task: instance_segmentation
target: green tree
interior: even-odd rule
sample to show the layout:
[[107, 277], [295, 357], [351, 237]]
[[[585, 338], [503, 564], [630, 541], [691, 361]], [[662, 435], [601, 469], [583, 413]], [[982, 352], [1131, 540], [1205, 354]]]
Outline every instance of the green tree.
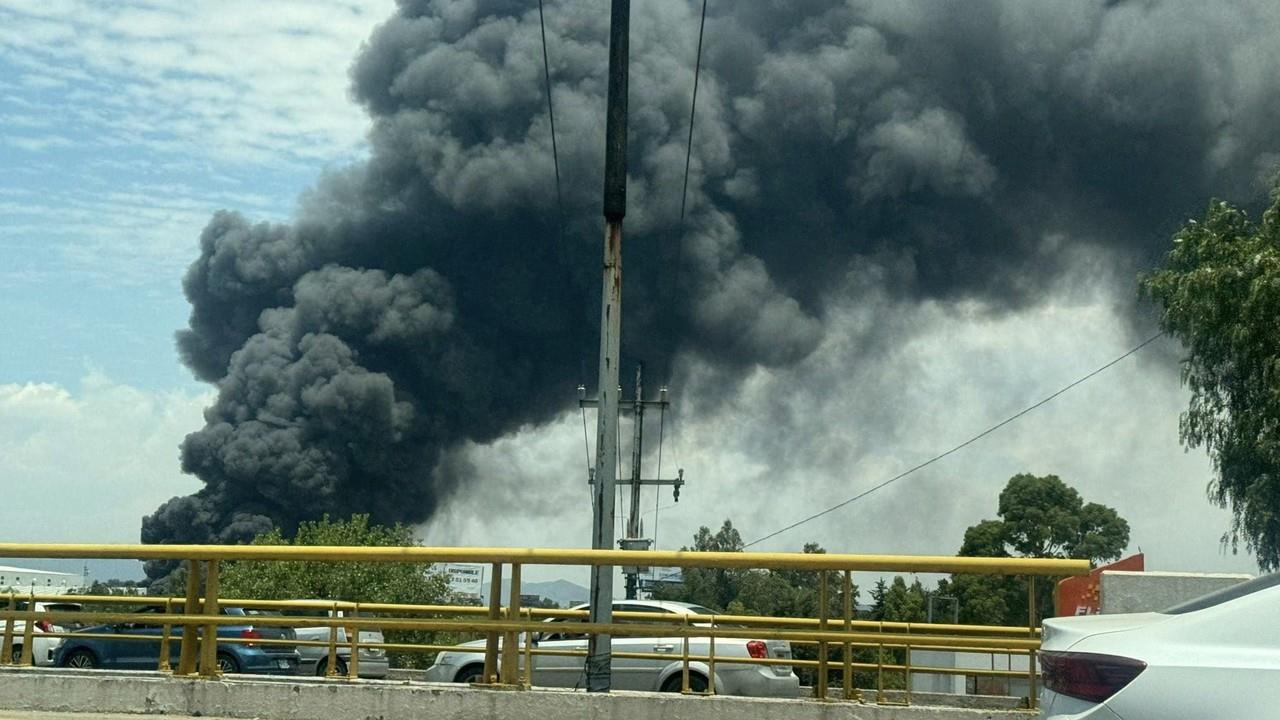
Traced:
[[[1095, 564], [1120, 557], [1129, 540], [1129, 524], [1112, 508], [1095, 503], [1084, 503], [1079, 493], [1055, 475], [1038, 476], [1019, 474], [1011, 477], [998, 500], [998, 520], [984, 520], [967, 529], [959, 552], [960, 556], [1086, 558]], [[1021, 578], [1000, 576], [954, 575], [948, 589], [960, 600], [960, 622], [981, 624], [1022, 625], [1028, 623], [1027, 581]], [[1052, 615], [1056, 578], [1041, 578], [1036, 581], [1037, 619]]]
[[[239, 561], [226, 563], [220, 576], [222, 596], [228, 598], [261, 599], [311, 599], [410, 604], [438, 604], [448, 599], [448, 579], [427, 564], [387, 563]], [[344, 546], [412, 546], [418, 544], [409, 527], [399, 524], [388, 526], [370, 524], [368, 515], [354, 515], [348, 520], [331, 521], [327, 515], [319, 521], [301, 523], [293, 539], [285, 538], [277, 528], [254, 538], [253, 545]], [[386, 630], [384, 634], [388, 642], [415, 643], [434, 643], [439, 635], [417, 632]], [[392, 663], [404, 667], [420, 667], [429, 664], [425, 654], [391, 653]]]
[[895, 576], [892, 582], [887, 587], [884, 594], [882, 611], [880, 619], [885, 621], [900, 622], [924, 622], [926, 618], [926, 598], [927, 594], [919, 580], [914, 580], [912, 584], [908, 586], [902, 576]]
[[1272, 189], [1272, 203], [1258, 224], [1244, 211], [1220, 200], [1211, 202], [1202, 220], [1191, 219], [1173, 237], [1173, 247], [1159, 270], [1139, 279], [1140, 290], [1161, 305], [1160, 327], [1180, 340], [1188, 352], [1182, 362], [1182, 381], [1191, 391], [1190, 403], [1180, 420], [1180, 438], [1185, 447], [1206, 449], [1215, 471], [1207, 490], [1212, 503], [1231, 511], [1233, 520], [1222, 541], [1237, 550], [1241, 540], [1265, 571], [1280, 569], [1280, 334], [1275, 331], [1280, 312], [1280, 177]]
[[[762, 615], [793, 617], [816, 617], [819, 613], [819, 573], [809, 571], [696, 568], [688, 568], [683, 571], [681, 583], [660, 587], [654, 591], [653, 598], [694, 603], [731, 614]], [[692, 547], [686, 546], [682, 550], [727, 552], [739, 552], [745, 549], [739, 532], [727, 518], [716, 533], [704, 526], [695, 534]], [[841, 585], [836, 572], [829, 576], [828, 597], [831, 615], [839, 615], [842, 607]], [[826, 553], [825, 549], [813, 542], [803, 545], [803, 553]]]

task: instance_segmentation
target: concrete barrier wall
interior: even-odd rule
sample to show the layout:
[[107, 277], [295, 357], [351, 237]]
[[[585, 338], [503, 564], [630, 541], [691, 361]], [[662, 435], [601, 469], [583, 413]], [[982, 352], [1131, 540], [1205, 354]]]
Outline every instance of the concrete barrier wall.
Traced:
[[1102, 614], [1145, 612], [1157, 612], [1186, 601], [1252, 579], [1248, 574], [1216, 574], [1160, 572], [1105, 571], [1101, 573], [1100, 590], [1100, 609]]
[[355, 683], [291, 678], [278, 680], [239, 677], [214, 681], [172, 678], [153, 673], [113, 671], [82, 672], [40, 669], [0, 669], [0, 710], [167, 715], [288, 720], [335, 718], [350, 720], [540, 720], [588, 717], [597, 720], [894, 720], [1028, 720], [1026, 711], [961, 709], [933, 707], [886, 707], [851, 703], [716, 697], [684, 697], [679, 695], [627, 692], [592, 694], [563, 690], [491, 690], [449, 685], [430, 685], [369, 681]]

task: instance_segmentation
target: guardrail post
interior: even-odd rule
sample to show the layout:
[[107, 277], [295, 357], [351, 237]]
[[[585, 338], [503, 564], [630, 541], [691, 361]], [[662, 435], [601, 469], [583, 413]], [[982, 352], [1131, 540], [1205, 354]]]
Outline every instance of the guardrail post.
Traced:
[[[353, 680], [357, 680], [359, 676], [359, 639], [360, 627], [348, 625], [347, 630], [350, 640], [350, 660], [348, 664], [348, 679]], [[350, 611], [353, 617], [359, 618], [359, 604], [358, 601]]]
[[[1036, 681], [1036, 651], [1032, 648], [1028, 653], [1028, 708], [1033, 710], [1037, 708], [1038, 703]], [[1029, 637], [1035, 639], [1036, 618], [1037, 614], [1034, 576], [1028, 576], [1028, 608], [1029, 618], [1028, 623]]]
[[218, 593], [219, 569], [219, 560], [208, 560], [207, 565], [205, 596], [203, 609], [206, 621], [201, 639], [199, 675], [208, 678], [215, 678], [221, 675], [217, 662], [218, 625], [207, 621], [219, 615]]
[[[876, 692], [876, 704], [883, 704], [884, 700], [883, 674], [884, 648], [883, 642], [876, 647], [877, 668], [876, 673]], [[879, 631], [882, 636], [884, 631], [882, 620], [879, 625]]]
[[716, 639], [715, 618], [711, 615], [711, 626], [709, 629], [709, 649], [708, 664], [709, 668], [708, 677], [708, 695], [715, 695], [715, 685], [716, 665], [715, 661]]
[[682, 666], [682, 694], [690, 694], [690, 678], [689, 661], [690, 657], [689, 648], [689, 635], [688, 630], [689, 622], [686, 614], [683, 621], [685, 628], [683, 635]]
[[[505, 685], [517, 685], [519, 674], [519, 652], [518, 633], [513, 630], [504, 633], [501, 652], [500, 673], [500, 682]], [[509, 621], [518, 623], [520, 608], [521, 567], [520, 563], [512, 563], [510, 587], [509, 592], [509, 602], [506, 615]]]
[[334, 601], [329, 616], [329, 637], [328, 656], [325, 675], [326, 679], [334, 678], [338, 675], [336, 670], [337, 662], [337, 646], [338, 616], [338, 605]]
[[[911, 658], [912, 648], [909, 644], [904, 647], [904, 681], [905, 703], [907, 706], [911, 706], [912, 698], [911, 693], [912, 667]], [[910, 625], [906, 633], [910, 634]]]
[[[532, 651], [533, 643], [534, 631], [530, 630], [525, 633], [524, 656], [524, 670], [522, 684], [525, 689], [529, 689], [532, 687], [533, 657]], [[528, 623], [533, 624], [533, 617], [532, 608], [526, 611]]]
[[[499, 634], [495, 632], [488, 632], [486, 636], [486, 642], [483, 683], [488, 684], [495, 684], [498, 674]], [[497, 622], [501, 616], [502, 568], [502, 563], [493, 563], [488, 617], [490, 621]]]
[[[852, 655], [852, 644], [847, 641], [843, 644], [843, 667], [842, 687], [844, 700], [855, 699], [855, 690], [853, 686]], [[842, 605], [845, 633], [852, 633], [853, 610], [852, 587], [852, 571], [846, 570], [843, 574], [843, 601]], [[857, 699], [861, 699], [859, 692]]]
[[[183, 626], [179, 663], [177, 674], [183, 676], [193, 675], [196, 671], [196, 664], [198, 653], [197, 625], [187, 621]], [[187, 567], [188, 573], [187, 577], [185, 603], [183, 607], [184, 614], [195, 615], [199, 598], [200, 572], [200, 563], [196, 560], [187, 560]]]
[[23, 634], [23, 645], [18, 664], [24, 666], [31, 666], [33, 663], [33, 658], [34, 626], [36, 622], [36, 614], [34, 596], [34, 592], [32, 592], [28, 601], [25, 624]]
[[[828, 687], [828, 644], [824, 639], [818, 642], [818, 676], [815, 683], [815, 697], [823, 700], [827, 699]], [[819, 572], [819, 630], [824, 633], [828, 631], [829, 602], [828, 597], [828, 573], [824, 570]]]
[[[171, 674], [170, 658], [171, 650], [170, 646], [171, 636], [171, 624], [166, 620], [162, 626], [161, 645], [158, 664], [157, 671], [164, 674]], [[172, 613], [172, 602], [171, 598], [166, 598], [165, 603], [165, 613], [166, 617]]]
[[14, 626], [15, 626], [16, 601], [15, 594], [10, 591], [8, 603], [8, 612], [4, 624], [3, 641], [0, 645], [0, 665], [9, 665], [12, 663], [13, 641]]

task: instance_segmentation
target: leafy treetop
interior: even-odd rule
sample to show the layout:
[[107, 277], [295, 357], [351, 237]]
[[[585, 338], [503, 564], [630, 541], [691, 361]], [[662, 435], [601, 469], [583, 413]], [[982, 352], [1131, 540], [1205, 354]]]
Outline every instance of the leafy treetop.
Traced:
[[1207, 489], [1211, 502], [1232, 512], [1233, 520], [1222, 541], [1237, 550], [1241, 540], [1265, 571], [1280, 569], [1280, 332], [1276, 332], [1280, 311], [1280, 177], [1272, 190], [1272, 203], [1257, 223], [1244, 211], [1220, 200], [1211, 202], [1202, 220], [1191, 219], [1173, 236], [1173, 246], [1160, 269], [1139, 279], [1141, 291], [1161, 306], [1160, 327], [1180, 340], [1188, 352], [1182, 362], [1182, 381], [1191, 391], [1190, 403], [1180, 420], [1180, 438], [1187, 448], [1205, 448], [1213, 464], [1214, 476]]

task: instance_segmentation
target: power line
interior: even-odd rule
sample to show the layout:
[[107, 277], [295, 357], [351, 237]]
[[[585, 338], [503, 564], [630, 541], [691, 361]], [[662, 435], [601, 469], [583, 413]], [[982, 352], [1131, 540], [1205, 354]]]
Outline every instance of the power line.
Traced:
[[538, 0], [538, 4], [543, 56], [544, 60], [544, 77], [553, 152], [553, 159], [555, 174], [560, 236], [561, 246], [565, 241], [565, 217], [558, 158], [558, 149], [555, 126], [547, 44], [543, 4], [543, 0]]
[[[691, 105], [686, 154], [686, 160], [682, 191], [679, 223], [674, 230], [677, 246], [682, 240], [685, 222], [687, 202], [687, 195], [690, 173], [692, 148], [701, 62], [708, 0], [703, 0], [701, 12], [695, 63], [695, 71]], [[672, 358], [668, 352], [664, 376], [664, 380], [670, 382], [672, 370], [671, 366]], [[660, 288], [669, 280], [665, 271], [660, 278]]]
[[691, 154], [693, 137], [697, 95], [700, 73], [700, 68], [708, 0], [703, 0], [698, 39], [693, 92], [690, 115], [685, 171], [682, 196], [680, 219], [682, 226], [685, 216], [688, 184], [690, 172]]
[[1146, 347], [1165, 334], [1162, 330], [1118, 357], [1046, 397], [963, 442], [885, 481], [841, 502], [744, 545], [745, 548], [758, 544], [846, 506], [872, 493], [898, 481], [968, 446], [1007, 425], [1103, 372]]

